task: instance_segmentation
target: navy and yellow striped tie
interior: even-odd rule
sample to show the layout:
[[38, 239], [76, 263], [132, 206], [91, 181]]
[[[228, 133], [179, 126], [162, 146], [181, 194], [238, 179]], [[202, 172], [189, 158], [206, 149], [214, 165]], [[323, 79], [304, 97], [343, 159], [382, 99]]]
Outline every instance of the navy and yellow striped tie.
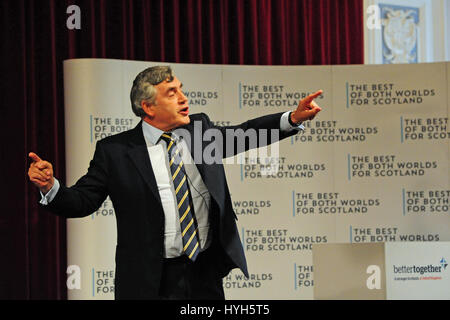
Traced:
[[183, 252], [194, 262], [199, 252], [199, 243], [196, 223], [194, 216], [195, 216], [188, 185], [186, 178], [185, 168], [175, 141], [172, 137], [171, 134], [166, 132], [161, 135], [162, 140], [166, 141], [169, 158], [169, 164], [175, 190], [179, 214], [183, 244]]

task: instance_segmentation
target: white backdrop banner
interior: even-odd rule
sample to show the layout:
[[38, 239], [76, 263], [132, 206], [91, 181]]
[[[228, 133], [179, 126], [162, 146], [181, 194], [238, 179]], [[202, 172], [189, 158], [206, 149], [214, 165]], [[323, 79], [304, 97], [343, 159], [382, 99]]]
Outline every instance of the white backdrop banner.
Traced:
[[[247, 280], [237, 268], [224, 279], [226, 299], [313, 299], [314, 280], [311, 247], [318, 243], [430, 242], [450, 241], [449, 197], [449, 151], [450, 63], [402, 65], [306, 66], [241, 66], [180, 64], [170, 63], [188, 96], [191, 113], [204, 112], [218, 125], [233, 125], [257, 116], [295, 109], [300, 99], [321, 88], [325, 92], [317, 101], [323, 110], [313, 121], [305, 122], [306, 130], [280, 143], [278, 156], [266, 161], [249, 153], [237, 155], [234, 164], [225, 164], [228, 182], [237, 216], [241, 239], [247, 257], [250, 275]], [[146, 67], [167, 63], [93, 59], [78, 59], [64, 61], [67, 182], [71, 186], [87, 171], [97, 140], [132, 128], [141, 120], [132, 113], [129, 95], [134, 77]], [[101, 208], [88, 217], [68, 220], [68, 299], [114, 299], [114, 253], [116, 242], [116, 223], [112, 204], [108, 197]]]

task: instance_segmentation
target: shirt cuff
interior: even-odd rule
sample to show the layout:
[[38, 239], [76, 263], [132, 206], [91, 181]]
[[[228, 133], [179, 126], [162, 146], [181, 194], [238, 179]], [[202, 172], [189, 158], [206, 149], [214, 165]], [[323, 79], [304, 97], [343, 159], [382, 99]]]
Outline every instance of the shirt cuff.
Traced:
[[287, 131], [298, 130], [296, 131], [304, 130], [305, 128], [301, 122], [298, 126], [294, 126], [290, 124], [289, 118], [291, 111], [287, 111], [281, 116], [280, 123], [280, 130], [282, 131], [289, 132]]
[[59, 181], [55, 178], [54, 179], [54, 183], [53, 187], [44, 195], [41, 191], [40, 193], [41, 195], [41, 199], [39, 203], [43, 205], [47, 205], [53, 200], [57, 193], [60, 187], [60, 185]]

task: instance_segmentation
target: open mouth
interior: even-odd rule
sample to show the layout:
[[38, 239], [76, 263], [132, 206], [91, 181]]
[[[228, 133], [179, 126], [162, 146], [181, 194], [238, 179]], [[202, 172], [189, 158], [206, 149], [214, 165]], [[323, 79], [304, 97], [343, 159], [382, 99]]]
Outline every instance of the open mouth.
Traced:
[[189, 107], [185, 107], [181, 109], [180, 109], [179, 113], [183, 114], [184, 115], [188, 115], [189, 111]]

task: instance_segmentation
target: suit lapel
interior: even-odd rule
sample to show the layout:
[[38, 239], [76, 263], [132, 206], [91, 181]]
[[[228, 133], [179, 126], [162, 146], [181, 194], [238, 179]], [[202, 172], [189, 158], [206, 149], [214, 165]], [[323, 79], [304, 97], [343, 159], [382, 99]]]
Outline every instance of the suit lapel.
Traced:
[[201, 175], [207, 189], [210, 194], [214, 199], [221, 209], [224, 209], [222, 205], [224, 204], [223, 197], [223, 190], [219, 190], [223, 188], [223, 184], [218, 180], [220, 176], [219, 165], [217, 164], [208, 165], [204, 164], [197, 164], [197, 167]]
[[142, 124], [141, 122], [132, 130], [131, 135], [129, 142], [129, 147], [128, 154], [130, 158], [132, 163], [134, 164], [144, 180], [148, 185], [155, 197], [161, 204], [161, 201], [155, 177], [150, 160], [147, 148], [143, 134], [142, 129]]
[[[196, 163], [199, 172], [211, 196], [212, 196], [222, 209], [222, 198], [223, 194], [220, 190], [224, 185], [217, 180], [220, 177], [219, 164], [212, 164], [208, 165], [204, 163], [203, 158], [203, 154], [201, 154], [201, 158], [199, 163]], [[203, 141], [203, 128], [200, 126], [193, 126], [193, 122], [185, 127], [191, 134], [191, 154], [195, 162], [193, 147], [197, 144], [201, 144], [201, 152], [203, 153], [208, 144], [211, 142], [209, 141]]]

